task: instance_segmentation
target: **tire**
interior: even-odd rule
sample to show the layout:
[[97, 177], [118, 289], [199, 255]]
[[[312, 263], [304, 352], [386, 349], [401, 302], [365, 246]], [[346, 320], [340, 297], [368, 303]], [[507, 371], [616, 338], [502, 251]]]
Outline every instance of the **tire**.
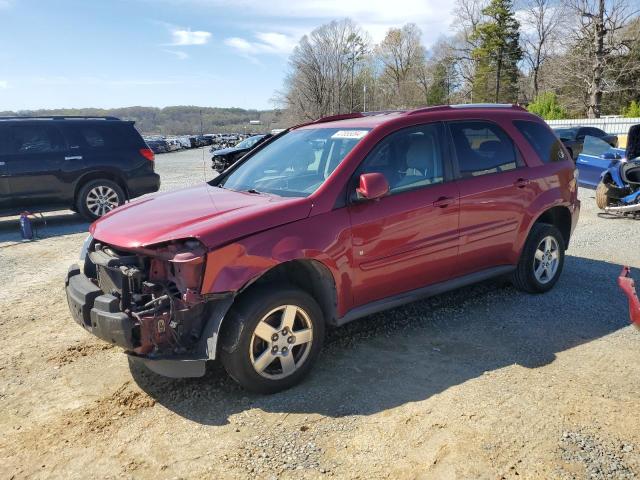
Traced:
[[573, 150], [571, 148], [567, 148], [568, 154], [569, 152], [570, 159], [574, 161], [575, 162], [576, 160], [573, 154]]
[[[307, 293], [291, 286], [269, 287], [257, 286], [240, 297], [230, 311], [227, 325], [223, 325], [220, 354], [222, 364], [229, 375], [244, 388], [253, 392], [267, 394], [278, 392], [289, 388], [300, 382], [308, 373], [317, 359], [322, 347], [325, 331], [325, 324], [322, 312], [316, 301]], [[293, 328], [282, 336], [285, 325], [285, 311], [288, 318], [294, 318]], [[293, 369], [288, 373], [284, 370]]]
[[[518, 264], [511, 278], [513, 285], [520, 290], [530, 293], [543, 293], [549, 291], [556, 283], [562, 272], [566, 247], [563, 236], [555, 226], [544, 223], [535, 223], [532, 228], [526, 241]], [[546, 262], [548, 268], [543, 267]], [[551, 247], [547, 251], [546, 247]]]
[[598, 185], [596, 189], [595, 197], [596, 199], [596, 203], [599, 209], [603, 210], [610, 205], [611, 201], [610, 192], [610, 186], [602, 181]]
[[123, 204], [125, 200], [125, 194], [122, 188], [113, 181], [104, 179], [96, 179], [88, 182], [81, 187], [76, 198], [76, 211], [89, 221], [93, 221], [100, 217], [114, 208]]

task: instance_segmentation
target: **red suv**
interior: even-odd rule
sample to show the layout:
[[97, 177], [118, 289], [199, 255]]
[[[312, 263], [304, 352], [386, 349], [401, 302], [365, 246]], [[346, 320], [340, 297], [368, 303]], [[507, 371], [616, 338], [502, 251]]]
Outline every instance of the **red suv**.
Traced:
[[551, 289], [561, 274], [566, 249], [580, 213], [574, 165], [564, 147], [541, 119], [511, 105], [463, 105], [425, 108], [413, 111], [339, 115], [292, 128], [268, 140], [207, 184], [136, 200], [111, 212], [93, 224], [82, 251], [82, 266], [71, 266], [66, 281], [67, 300], [75, 320], [98, 337], [125, 348], [128, 354], [162, 375], [177, 377], [204, 375], [206, 361], [220, 358], [229, 374], [250, 391], [275, 392], [292, 386], [307, 374], [321, 351], [325, 329], [424, 297], [497, 276], [509, 275], [516, 287], [535, 294]]

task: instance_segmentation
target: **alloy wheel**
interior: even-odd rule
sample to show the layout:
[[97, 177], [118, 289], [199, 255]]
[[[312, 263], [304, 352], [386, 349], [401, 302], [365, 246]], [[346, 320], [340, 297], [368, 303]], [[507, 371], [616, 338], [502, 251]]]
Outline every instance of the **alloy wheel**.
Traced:
[[253, 367], [258, 374], [268, 379], [279, 379], [290, 376], [302, 366], [310, 353], [313, 340], [313, 326], [308, 314], [300, 307], [293, 305], [283, 305], [268, 312], [258, 323], [254, 331], [250, 344], [250, 358]]
[[99, 217], [107, 213], [118, 206], [120, 200], [116, 191], [108, 186], [98, 185], [89, 191], [86, 197], [86, 205], [88, 210], [95, 216]]
[[535, 252], [533, 265], [535, 278], [542, 284], [545, 284], [553, 280], [558, 270], [559, 262], [559, 246], [557, 241], [554, 237], [549, 235], [543, 238], [538, 245]]

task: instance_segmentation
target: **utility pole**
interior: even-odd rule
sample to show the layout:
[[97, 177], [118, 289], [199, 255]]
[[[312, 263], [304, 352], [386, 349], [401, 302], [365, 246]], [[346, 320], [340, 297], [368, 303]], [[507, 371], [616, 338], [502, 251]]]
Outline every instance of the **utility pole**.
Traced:
[[366, 94], [367, 92], [366, 83], [363, 83], [363, 111], [366, 112]]

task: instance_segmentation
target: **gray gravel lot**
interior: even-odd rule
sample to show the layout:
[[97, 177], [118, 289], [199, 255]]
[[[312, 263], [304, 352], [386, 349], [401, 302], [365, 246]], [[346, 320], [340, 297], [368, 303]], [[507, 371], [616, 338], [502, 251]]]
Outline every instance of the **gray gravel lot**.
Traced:
[[[130, 365], [120, 351], [98, 341], [71, 322], [61, 281], [68, 265], [75, 260], [88, 225], [69, 212], [49, 213], [36, 242], [20, 242], [16, 218], [0, 219], [0, 311], [0, 412], [0, 478], [413, 478], [634, 478], [640, 475], [640, 333], [628, 325], [627, 306], [615, 280], [624, 263], [640, 269], [640, 222], [599, 217], [591, 191], [580, 189], [583, 211], [557, 288], [542, 296], [525, 295], [500, 281], [486, 282], [357, 321], [329, 332], [326, 347], [310, 380], [289, 391], [266, 397], [247, 394], [230, 381], [218, 365], [212, 365], [204, 379], [167, 380]], [[194, 184], [212, 177], [207, 154], [197, 150], [156, 156], [163, 190]]]

